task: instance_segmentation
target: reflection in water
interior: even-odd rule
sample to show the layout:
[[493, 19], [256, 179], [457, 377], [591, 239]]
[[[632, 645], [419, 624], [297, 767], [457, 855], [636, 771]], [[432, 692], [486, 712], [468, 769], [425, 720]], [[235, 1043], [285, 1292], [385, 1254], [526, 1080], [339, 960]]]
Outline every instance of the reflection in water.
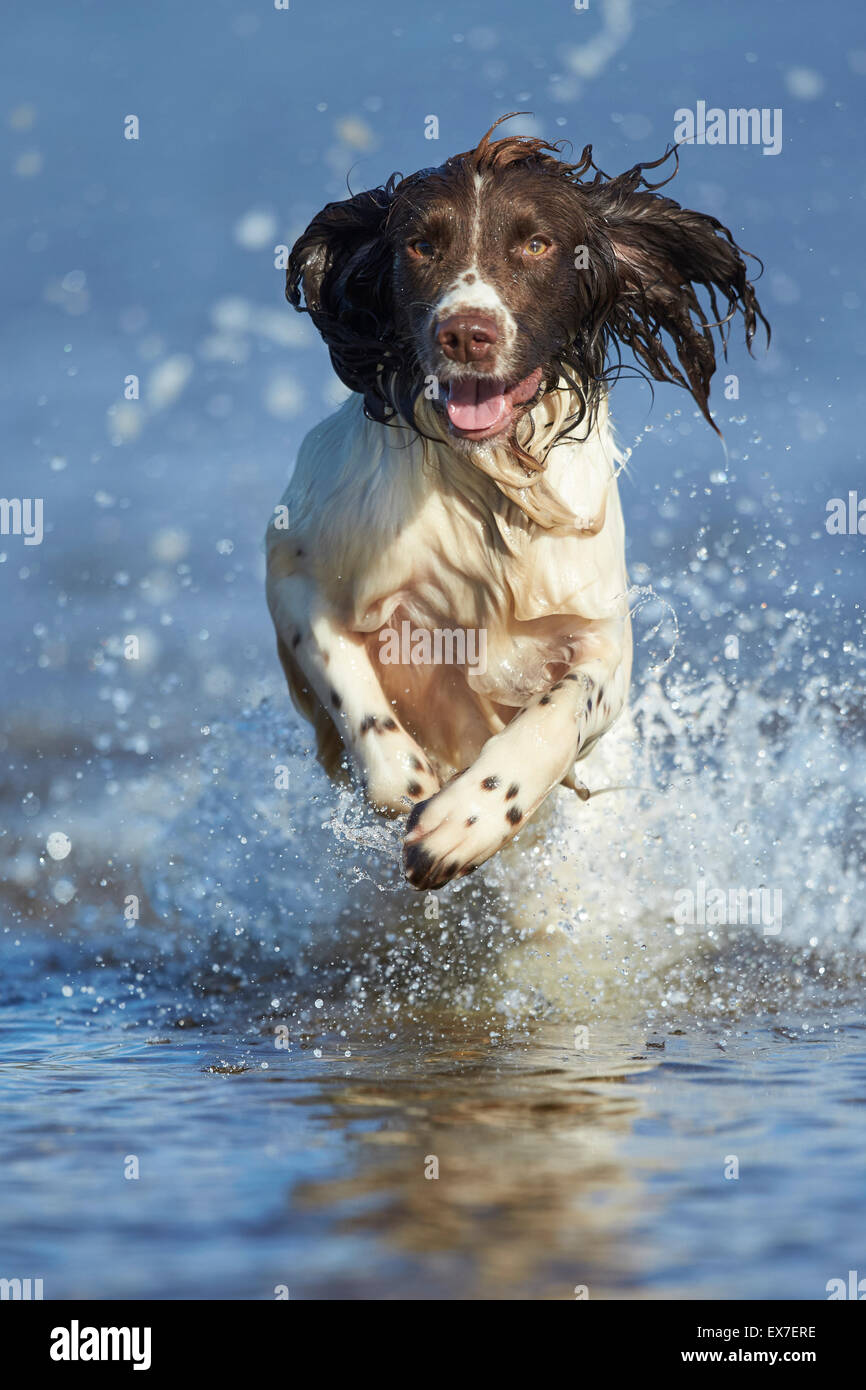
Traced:
[[[860, 1161], [850, 1144], [862, 1129], [866, 1066], [862, 1029], [834, 1033], [817, 1018], [785, 1029], [705, 1032], [699, 1025], [652, 1037], [614, 1025], [592, 1030], [590, 1054], [576, 1054], [566, 1033], [544, 1028], [521, 1047], [493, 1045], [469, 1033], [459, 1046], [426, 1050], [411, 1061], [396, 1048], [388, 1057], [354, 1057], [345, 1074], [317, 1084], [329, 1127], [343, 1134], [347, 1162], [336, 1175], [299, 1181], [288, 1196], [295, 1209], [333, 1224], [334, 1236], [371, 1239], [378, 1253], [370, 1266], [342, 1269], [331, 1291], [347, 1296], [571, 1299], [583, 1285], [589, 1297], [742, 1296], [821, 1297], [816, 1237], [826, 1246], [828, 1267], [861, 1237], [847, 1230], [846, 1204], [859, 1183]], [[815, 1180], [824, 1181], [831, 1153], [836, 1198], [823, 1197], [820, 1221], [805, 1215], [815, 1209]], [[823, 1137], [815, 1133], [815, 1108], [820, 1111]], [[426, 1177], [435, 1158], [439, 1179]], [[768, 1083], [779, 1090], [768, 1102]], [[731, 1158], [742, 1171], [731, 1177]]]
[[[862, 1155], [866, 1132], [866, 1047], [856, 1011], [844, 1003], [863, 986], [821, 965], [802, 971], [796, 1006], [761, 1015], [750, 997], [716, 1017], [716, 984], [676, 1006], [661, 1001], [680, 992], [673, 977], [657, 982], [653, 1022], [629, 1018], [602, 1004], [581, 1023], [459, 1020], [450, 1008], [417, 1005], [384, 1019], [357, 998], [275, 969], [233, 979], [223, 970], [192, 1000], [184, 961], [168, 961], [141, 980], [121, 966], [99, 965], [87, 951], [42, 957], [32, 941], [12, 982], [2, 1060], [4, 1257], [46, 1279], [46, 1296], [269, 1298], [284, 1284], [294, 1297], [570, 1298], [584, 1285], [590, 1297], [822, 1297], [826, 1280], [856, 1265], [862, 1242]], [[749, 960], [730, 958], [724, 967], [733, 981], [749, 974]], [[122, 1174], [129, 1154], [138, 1156], [141, 1179], [128, 1183]], [[756, 988], [769, 982], [753, 959]], [[734, 1181], [726, 1175], [732, 1155], [740, 1168]]]
[[[429, 1051], [419, 1058], [415, 1075], [373, 1068], [326, 1089], [333, 1124], [346, 1130], [352, 1171], [331, 1180], [301, 1182], [291, 1196], [301, 1211], [329, 1213], [338, 1234], [372, 1234], [384, 1242], [391, 1259], [405, 1258], [414, 1296], [471, 1298], [538, 1297], [573, 1298], [575, 1285], [587, 1285], [593, 1297], [628, 1286], [640, 1267], [639, 1251], [623, 1239], [641, 1206], [641, 1185], [617, 1157], [621, 1142], [643, 1109], [640, 1091], [627, 1082], [628, 1075], [651, 1065], [644, 1059], [617, 1060], [621, 1047], [604, 1049], [609, 1056], [577, 1060], [567, 1044], [535, 1039], [523, 1056], [468, 1036], [460, 1047]], [[388, 1286], [360, 1271], [355, 1278], [345, 1277], [344, 1289], [388, 1294]]]

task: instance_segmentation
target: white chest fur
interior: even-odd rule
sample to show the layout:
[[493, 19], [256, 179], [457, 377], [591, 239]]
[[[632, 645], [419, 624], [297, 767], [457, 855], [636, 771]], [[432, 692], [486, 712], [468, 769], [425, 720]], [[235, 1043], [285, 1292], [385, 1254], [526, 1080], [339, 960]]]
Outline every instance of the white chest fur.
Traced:
[[314, 428], [302, 443], [296, 469], [281, 502], [286, 528], [270, 527], [267, 545], [283, 548], [286, 561], [309, 573], [348, 627], [358, 632], [375, 633], [401, 608], [420, 624], [479, 626], [513, 631], [514, 625], [564, 617], [592, 622], [622, 616], [627, 612], [623, 525], [616, 486], [617, 452], [605, 414], [585, 442], [565, 442], [550, 450], [542, 482], [574, 518], [573, 524], [546, 529], [534, 522], [467, 456], [443, 442], [425, 440], [403, 428], [383, 426], [365, 419], [359, 398], [354, 395], [333, 415]]

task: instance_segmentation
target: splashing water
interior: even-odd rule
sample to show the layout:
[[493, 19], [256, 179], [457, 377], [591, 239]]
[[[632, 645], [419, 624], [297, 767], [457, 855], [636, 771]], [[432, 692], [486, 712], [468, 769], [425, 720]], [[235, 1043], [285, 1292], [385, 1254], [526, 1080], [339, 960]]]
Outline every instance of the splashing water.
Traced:
[[631, 711], [578, 768], [592, 795], [586, 804], [561, 787], [514, 843], [475, 874], [437, 894], [418, 895], [403, 883], [399, 868], [400, 824], [377, 819], [351, 790], [330, 786], [311, 758], [305, 730], [288, 724], [286, 708], [265, 702], [237, 724], [213, 727], [196, 794], [164, 832], [151, 866], [148, 885], [153, 904], [179, 931], [203, 934], [220, 960], [262, 980], [288, 974], [298, 1011], [311, 1018], [311, 990], [363, 1017], [483, 1014], [508, 1024], [551, 1013], [573, 1022], [615, 1009], [669, 1022], [679, 1013], [734, 1017], [747, 1008], [778, 1012], [819, 993], [844, 1000], [863, 975], [861, 894], [864, 833], [864, 725], [859, 691], [852, 682], [828, 683], [811, 651], [807, 626], [799, 619], [774, 637], [773, 658], [752, 679], [710, 666], [696, 675], [686, 664], [650, 676], [638, 691]]

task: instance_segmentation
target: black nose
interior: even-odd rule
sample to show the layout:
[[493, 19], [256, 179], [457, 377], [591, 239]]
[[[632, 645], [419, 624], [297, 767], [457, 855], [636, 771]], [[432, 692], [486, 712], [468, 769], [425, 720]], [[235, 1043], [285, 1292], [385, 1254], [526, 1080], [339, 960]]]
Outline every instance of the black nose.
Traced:
[[454, 361], [463, 363], [482, 362], [491, 355], [498, 338], [497, 328], [493, 320], [482, 314], [462, 313], [449, 316], [435, 329], [435, 337], [445, 356]]

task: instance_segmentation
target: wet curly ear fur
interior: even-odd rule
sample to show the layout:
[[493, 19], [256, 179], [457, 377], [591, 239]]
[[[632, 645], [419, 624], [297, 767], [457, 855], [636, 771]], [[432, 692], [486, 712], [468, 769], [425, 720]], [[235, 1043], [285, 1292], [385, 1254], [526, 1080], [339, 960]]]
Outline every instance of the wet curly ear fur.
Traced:
[[[743, 316], [746, 346], [750, 349], [759, 320], [770, 338], [770, 328], [761, 311], [741, 250], [728, 229], [716, 217], [692, 211], [657, 193], [650, 184], [641, 189], [643, 165], [639, 165], [616, 178], [580, 185], [580, 196], [595, 234], [595, 248], [603, 267], [596, 284], [590, 330], [606, 353], [612, 338], [631, 349], [640, 365], [655, 379], [688, 388], [707, 421], [716, 429], [710, 415], [708, 401], [711, 378], [717, 368], [715, 329], [724, 356], [732, 322], [737, 312]], [[695, 290], [699, 285], [707, 291], [713, 318], [708, 318]], [[661, 335], [666, 333], [673, 347], [673, 357]]]
[[389, 412], [390, 403], [383, 390], [382, 381], [399, 368], [399, 353], [395, 344], [391, 295], [390, 251], [384, 232], [393, 196], [393, 179], [388, 184], [327, 205], [310, 224], [292, 248], [286, 275], [286, 297], [296, 309], [308, 312], [328, 348], [335, 371], [347, 387], [363, 395], [368, 413], [382, 421]]

